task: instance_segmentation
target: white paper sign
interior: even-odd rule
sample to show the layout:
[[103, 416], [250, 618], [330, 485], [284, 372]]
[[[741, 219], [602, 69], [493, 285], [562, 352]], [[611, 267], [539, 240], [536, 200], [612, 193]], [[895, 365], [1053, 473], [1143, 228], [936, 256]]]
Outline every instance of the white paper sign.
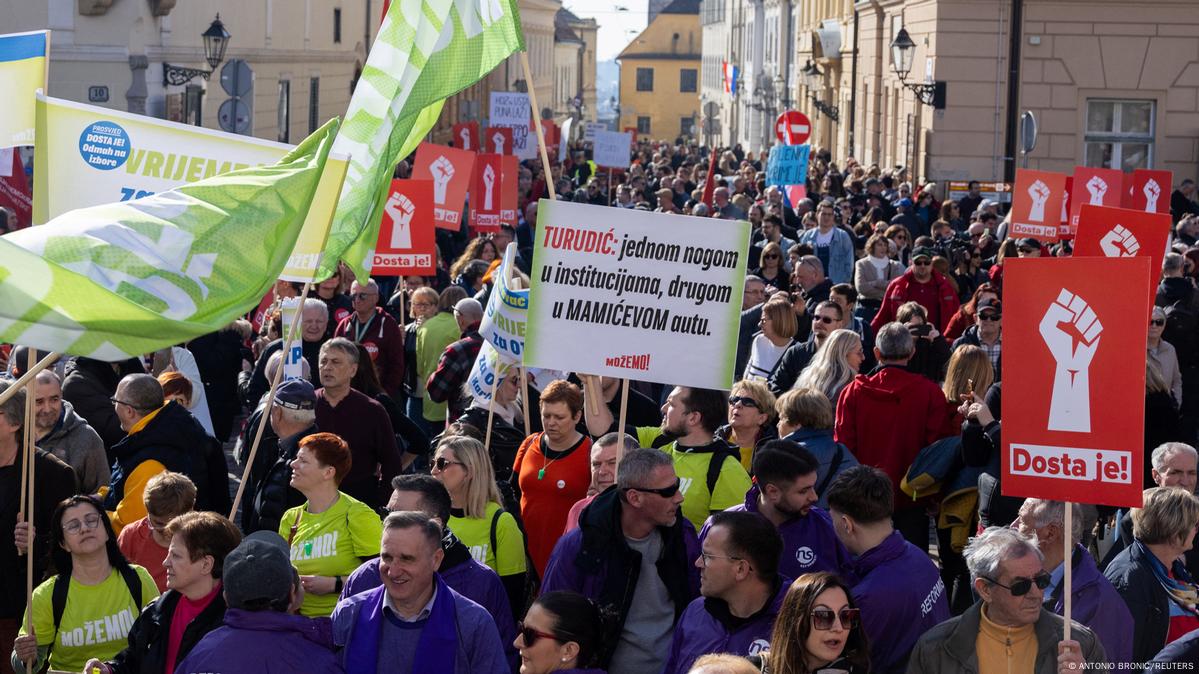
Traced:
[[558, 160], [563, 162], [568, 155], [567, 155], [571, 134], [573, 130], [573, 118], [567, 118], [562, 124], [560, 132]]
[[750, 229], [750, 223], [637, 211], [622, 211], [616, 219], [611, 208], [542, 199], [539, 204], [524, 356], [525, 366], [581, 372], [660, 383], [727, 390], [732, 384]]
[[504, 127], [512, 129], [514, 154], [521, 159], [534, 159], [537, 154], [537, 141], [530, 128], [532, 119], [528, 94], [515, 92], [494, 92], [490, 93], [490, 109], [489, 122], [491, 127]]
[[589, 142], [594, 142], [597, 133], [606, 131], [608, 127], [607, 124], [599, 122], [587, 122], [584, 126], [584, 141]]
[[620, 133], [608, 131], [600, 131], [595, 133], [593, 156], [597, 165], [610, 168], [627, 169], [631, 161], [632, 134], [627, 132]]
[[[303, 367], [302, 362], [303, 358], [302, 339], [302, 326], [297, 324], [293, 342], [291, 342], [291, 349], [284, 354], [283, 367], [283, 381], [303, 378]], [[290, 327], [297, 311], [301, 310], [302, 298], [284, 298], [281, 303], [283, 331], [287, 331]], [[284, 340], [285, 347], [288, 340]]]

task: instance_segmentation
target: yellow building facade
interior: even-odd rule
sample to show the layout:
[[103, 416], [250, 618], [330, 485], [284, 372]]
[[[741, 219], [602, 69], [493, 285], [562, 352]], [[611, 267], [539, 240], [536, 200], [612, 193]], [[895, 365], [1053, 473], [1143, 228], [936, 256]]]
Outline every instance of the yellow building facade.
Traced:
[[699, 94], [702, 40], [698, 0], [674, 0], [616, 57], [620, 64], [620, 129], [635, 128], [639, 136], [672, 141], [680, 136], [694, 137], [699, 132], [700, 104]]

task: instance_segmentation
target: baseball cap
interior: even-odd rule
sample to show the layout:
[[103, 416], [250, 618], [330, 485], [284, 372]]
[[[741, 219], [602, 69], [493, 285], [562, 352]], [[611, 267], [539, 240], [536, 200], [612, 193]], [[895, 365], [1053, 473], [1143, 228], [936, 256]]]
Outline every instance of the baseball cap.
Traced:
[[1038, 239], [1028, 237], [1017, 240], [1017, 246], [1026, 246], [1032, 248], [1039, 249], [1043, 248], [1041, 243]]
[[913, 206], [913, 201], [909, 198], [903, 198], [898, 201], [896, 205], [899, 207], [909, 208]]
[[1000, 300], [992, 297], [985, 297], [977, 303], [976, 309], [976, 313], [988, 309], [998, 314], [1002, 314], [1002, 305]]
[[316, 397], [314, 388], [310, 382], [304, 379], [293, 379], [282, 383], [277, 389], [274, 399], [275, 404], [285, 408], [296, 410], [315, 410]]
[[983, 210], [990, 207], [998, 205], [997, 202], [990, 199], [985, 198], [979, 202], [978, 210]]
[[231, 608], [243, 608], [255, 601], [286, 601], [293, 586], [295, 572], [290, 562], [288, 544], [276, 533], [265, 529], [250, 534], [232, 551], [225, 557], [222, 581], [227, 604]]
[[911, 257], [913, 260], [919, 257], [925, 257], [931, 259], [935, 254], [932, 248], [923, 246], [915, 248], [912, 252]]

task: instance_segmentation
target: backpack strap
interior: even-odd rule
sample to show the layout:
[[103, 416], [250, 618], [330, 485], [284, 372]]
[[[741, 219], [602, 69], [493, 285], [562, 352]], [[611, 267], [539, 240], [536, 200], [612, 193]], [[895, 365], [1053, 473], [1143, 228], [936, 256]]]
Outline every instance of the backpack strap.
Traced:
[[838, 442], [836, 452], [832, 460], [828, 471], [824, 478], [817, 487], [816, 492], [818, 496], [824, 493], [830, 483], [837, 472], [844, 458], [845, 446]]
[[[55, 578], [52, 593], [52, 612], [54, 632], [54, 637], [50, 640], [46, 657], [48, 663], [50, 654], [56, 641], [62, 618], [64, 614], [70, 585], [70, 574], [59, 573]], [[142, 608], [142, 590], [140, 578], [135, 570], [129, 566], [123, 566], [118, 569], [138, 609]]]
[[709, 461], [706, 477], [706, 482], [710, 498], [714, 493], [715, 488], [719, 479], [724, 462], [730, 458], [740, 463], [740, 452], [739, 448], [726, 447], [714, 450]]
[[123, 566], [118, 569], [133, 599], [139, 612], [143, 605], [142, 598], [142, 589], [141, 580], [136, 571], [130, 566]]
[[496, 557], [496, 565], [499, 565], [498, 557], [497, 536], [497, 528], [499, 519], [505, 511], [501, 508], [498, 507], [491, 520], [490, 527], [490, 541], [492, 554]]

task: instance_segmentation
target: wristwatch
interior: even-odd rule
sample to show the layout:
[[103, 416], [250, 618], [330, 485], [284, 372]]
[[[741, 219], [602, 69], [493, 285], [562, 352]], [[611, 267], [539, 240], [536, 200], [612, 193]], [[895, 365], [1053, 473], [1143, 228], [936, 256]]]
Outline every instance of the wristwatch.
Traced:
[[343, 580], [341, 576], [335, 576], [335, 580], [334, 593], [336, 594], [340, 594], [343, 588]]

